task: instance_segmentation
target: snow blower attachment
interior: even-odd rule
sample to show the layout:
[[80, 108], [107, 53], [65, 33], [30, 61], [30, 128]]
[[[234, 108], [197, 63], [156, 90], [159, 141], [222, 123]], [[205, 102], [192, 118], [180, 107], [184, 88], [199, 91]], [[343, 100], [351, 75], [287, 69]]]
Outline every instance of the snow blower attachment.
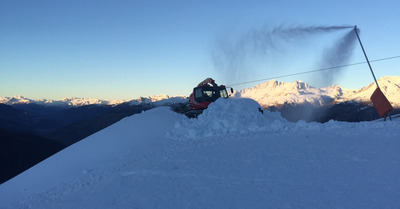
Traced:
[[354, 26], [354, 30], [359, 42], [367, 62], [373, 77], [377, 86], [377, 88], [372, 95], [370, 99], [372, 102], [377, 111], [381, 118], [383, 116], [385, 121], [388, 115], [391, 121], [391, 117], [390, 113], [392, 112], [393, 108], [389, 101], [388, 100], [380, 89], [377, 81], [371, 66], [368, 58], [365, 51], [360, 38], [358, 32], [357, 26]]
[[[208, 78], [198, 84], [197, 87], [194, 88], [192, 93], [189, 98], [190, 110], [184, 114], [191, 118], [196, 117], [213, 102], [215, 101], [219, 98], [228, 98], [229, 96], [227, 92], [226, 88], [223, 84], [218, 86], [212, 78]], [[233, 92], [233, 90], [231, 87], [231, 92]]]

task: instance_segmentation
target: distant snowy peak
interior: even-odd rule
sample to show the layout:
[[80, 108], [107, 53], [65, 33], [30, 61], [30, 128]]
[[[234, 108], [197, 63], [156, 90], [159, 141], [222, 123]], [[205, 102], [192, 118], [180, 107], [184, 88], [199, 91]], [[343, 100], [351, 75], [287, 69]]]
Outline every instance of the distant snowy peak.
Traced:
[[[283, 105], [284, 104], [301, 104], [306, 103], [316, 105], [324, 105], [334, 102], [338, 103], [352, 101], [370, 103], [370, 98], [376, 87], [375, 82], [358, 90], [350, 89], [346, 89], [337, 85], [321, 88], [315, 88], [304, 82], [300, 81], [289, 83], [274, 80], [270, 80], [250, 88], [244, 89], [237, 92], [234, 96], [238, 96], [255, 99], [263, 107]], [[71, 98], [67, 98], [60, 100], [32, 100], [22, 96], [8, 97], [0, 97], [0, 103], [11, 105], [16, 104], [28, 104], [32, 103], [36, 104], [52, 106], [60, 106], [73, 107], [87, 105], [116, 105], [127, 102], [132, 105], [147, 104], [152, 104], [158, 106], [171, 104], [184, 103], [188, 101], [187, 96], [177, 96], [171, 97], [165, 94], [156, 96], [142, 97], [132, 100], [107, 100], [80, 98], [75, 97]], [[400, 76], [385, 76], [377, 80], [382, 91], [394, 107], [400, 107]]]
[[132, 105], [147, 104], [151, 103], [155, 105], [161, 105], [179, 103], [188, 101], [186, 97], [182, 96], [169, 97], [168, 95], [157, 95], [159, 96], [141, 97], [141, 98], [128, 101], [129, 100], [109, 100], [93, 99], [74, 97], [69, 98], [65, 98], [61, 100], [45, 100], [47, 99], [35, 100], [29, 99], [22, 96], [6, 97], [0, 97], [0, 103], [9, 105], [22, 104], [35, 104], [49, 106], [75, 107], [87, 105], [116, 105], [121, 104], [127, 102]]
[[10, 105], [15, 104], [27, 104], [32, 103], [33, 100], [31, 100], [19, 95], [18, 95], [14, 97], [0, 97], [0, 103], [2, 104], [6, 104]]
[[[378, 80], [378, 84], [381, 90], [388, 99], [392, 104], [393, 106], [400, 107], [400, 76], [385, 76], [379, 79]], [[338, 102], [345, 101], [352, 101], [369, 102], [371, 96], [376, 89], [377, 87], [375, 82], [374, 82], [369, 85], [360, 89], [360, 90], [356, 91], [352, 94], [348, 94], [343, 96], [343, 98]]]
[[141, 97], [138, 99], [132, 100], [129, 102], [131, 105], [148, 104], [152, 103], [153, 104], [158, 105], [175, 104], [180, 103], [184, 103], [188, 101], [187, 97], [183, 96], [177, 96], [171, 97], [167, 95], [155, 95], [157, 96]]
[[251, 98], [259, 102], [263, 106], [270, 106], [281, 105], [287, 103], [291, 104], [308, 103], [319, 105], [322, 105], [331, 101], [332, 99], [325, 97], [326, 93], [332, 91], [331, 89], [323, 90], [325, 89], [318, 89], [310, 86], [306, 83], [301, 81], [297, 81], [290, 83], [282, 82], [274, 80], [271, 80], [258, 85], [252, 88], [245, 89], [238, 92], [242, 97], [246, 97]]
[[45, 99], [35, 100], [29, 99], [22, 96], [16, 96], [12, 97], [0, 97], [0, 103], [9, 105], [20, 104], [34, 104], [50, 106], [74, 106], [95, 105], [113, 105], [122, 103], [127, 101], [121, 100], [111, 100], [111, 101], [96, 99], [91, 99], [74, 97], [70, 98], [65, 98], [61, 100], [49, 100]]
[[[310, 86], [306, 83], [301, 81], [297, 81], [290, 83], [280, 82], [275, 80], [271, 80], [255, 86], [239, 91], [239, 94], [243, 97], [251, 98], [259, 102], [264, 107], [288, 104], [298, 104], [307, 103], [317, 105], [322, 105], [334, 102], [342, 102], [353, 101], [370, 103], [370, 98], [376, 87], [377, 84], [373, 83], [359, 90], [347, 89], [337, 85], [321, 88], [315, 88]], [[385, 76], [377, 80], [381, 89], [393, 106], [400, 107], [400, 76]]]
[[[310, 88], [310, 87], [307, 83], [300, 81], [296, 81], [292, 83], [288, 83], [280, 81], [272, 80], [271, 80], [258, 85], [257, 85], [250, 89], [263, 89], [268, 88], [266, 89], [278, 88], [283, 89], [300, 90], [305, 90]], [[246, 90], [245, 88], [244, 92]]]
[[115, 105], [120, 104], [126, 102], [125, 100], [107, 100], [93, 99], [74, 97], [70, 98], [65, 98], [61, 100], [57, 101], [53, 100], [48, 100], [48, 104], [58, 105], [75, 106], [94, 105]]

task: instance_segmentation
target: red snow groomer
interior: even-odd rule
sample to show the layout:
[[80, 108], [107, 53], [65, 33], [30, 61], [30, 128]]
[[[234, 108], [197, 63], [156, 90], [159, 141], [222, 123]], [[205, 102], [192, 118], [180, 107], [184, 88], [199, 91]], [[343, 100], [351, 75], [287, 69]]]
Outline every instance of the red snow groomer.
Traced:
[[[212, 78], [208, 78], [198, 84], [193, 90], [193, 92], [190, 96], [189, 99], [190, 109], [190, 116], [193, 117], [197, 117], [197, 115], [201, 114], [203, 110], [207, 108], [212, 102], [216, 101], [220, 97], [224, 98], [228, 98], [229, 96], [227, 92], [226, 87], [223, 85], [218, 86]], [[233, 91], [231, 88], [231, 92]]]

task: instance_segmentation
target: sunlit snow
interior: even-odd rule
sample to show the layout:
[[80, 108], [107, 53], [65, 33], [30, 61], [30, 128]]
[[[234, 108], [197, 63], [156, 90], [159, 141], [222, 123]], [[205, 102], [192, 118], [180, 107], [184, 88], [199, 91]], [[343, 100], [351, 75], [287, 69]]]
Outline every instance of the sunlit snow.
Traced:
[[160, 107], [127, 118], [69, 147], [0, 186], [0, 208], [56, 208], [60, 209], [101, 208], [293, 208], [400, 208], [400, 202], [400, 120], [352, 123], [331, 121], [324, 123], [288, 122], [277, 113], [265, 111], [261, 114], [255, 101], [248, 99], [232, 98], [216, 100], [198, 119], [189, 119], [172, 111], [167, 107]]
[[[291, 104], [298, 104], [307, 103], [317, 105], [325, 105], [334, 102], [339, 103], [349, 101], [354, 101], [370, 103], [370, 98], [372, 94], [377, 88], [374, 82], [367, 86], [358, 90], [352, 89], [347, 89], [337, 85], [320, 88], [315, 88], [302, 81], [297, 81], [290, 83], [288, 83], [272, 80], [255, 86], [254, 87], [245, 89], [238, 91], [238, 95], [256, 100], [263, 106], [265, 107], [277, 105], [282, 105], [286, 103]], [[391, 103], [393, 107], [400, 107], [400, 76], [384, 76], [378, 80], [379, 86]]]

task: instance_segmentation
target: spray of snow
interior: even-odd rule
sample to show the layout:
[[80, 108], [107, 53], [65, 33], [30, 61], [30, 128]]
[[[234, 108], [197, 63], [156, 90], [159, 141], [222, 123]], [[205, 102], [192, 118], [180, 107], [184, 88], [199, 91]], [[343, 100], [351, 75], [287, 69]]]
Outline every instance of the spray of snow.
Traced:
[[[330, 67], [344, 66], [348, 64], [352, 56], [357, 40], [355, 32], [351, 30], [342, 37], [335, 42], [330, 48], [326, 48], [321, 59], [320, 65], [319, 69], [332, 68]], [[322, 72], [318, 77], [314, 77], [314, 82], [315, 80], [316, 85], [323, 86], [332, 85], [335, 80], [340, 76], [344, 68], [345, 67], [341, 67], [330, 70], [327, 70]]]
[[[225, 75], [228, 75], [231, 82], [242, 82], [251, 69], [249, 59], [259, 56], [264, 57], [264, 60], [270, 55], [278, 52], [285, 47], [292, 47], [306, 40], [310, 40], [316, 36], [319, 35], [335, 32], [341, 30], [348, 30], [354, 27], [352, 26], [298, 26], [292, 27], [280, 26], [272, 28], [264, 26], [260, 28], [250, 30], [236, 39], [229, 39], [225, 37], [217, 40], [215, 49], [213, 55], [213, 60], [215, 69]], [[346, 34], [343, 41], [341, 38], [337, 43], [323, 54], [324, 57], [331, 56], [329, 59], [322, 58], [322, 65], [331, 67], [340, 64], [345, 63], [349, 60], [354, 44], [354, 31], [351, 31], [352, 35]], [[336, 76], [330, 75], [329, 77], [333, 78]]]

